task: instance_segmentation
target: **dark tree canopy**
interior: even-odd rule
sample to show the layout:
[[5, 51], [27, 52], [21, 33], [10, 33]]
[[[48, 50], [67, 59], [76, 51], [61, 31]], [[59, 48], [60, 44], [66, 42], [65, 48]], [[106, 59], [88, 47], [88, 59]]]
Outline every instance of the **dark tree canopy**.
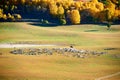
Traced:
[[[61, 24], [60, 22], [63, 21], [67, 24], [71, 24], [88, 23], [94, 23], [103, 22], [107, 20], [105, 11], [109, 11], [108, 14], [111, 21], [112, 22], [116, 23], [117, 21], [119, 24], [120, 20], [120, 0], [89, 0], [86, 2], [83, 0], [0, 0], [0, 21], [14, 21], [22, 19], [20, 18], [38, 19], [42, 19], [47, 20], [54, 23]], [[70, 12], [70, 14], [67, 13]], [[74, 15], [75, 14], [77, 15]]]

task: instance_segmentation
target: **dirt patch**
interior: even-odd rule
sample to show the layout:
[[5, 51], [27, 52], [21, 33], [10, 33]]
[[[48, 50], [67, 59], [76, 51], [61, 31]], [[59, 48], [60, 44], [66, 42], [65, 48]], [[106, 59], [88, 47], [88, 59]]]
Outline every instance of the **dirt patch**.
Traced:
[[0, 44], [0, 48], [23, 48], [32, 47], [36, 47], [49, 46], [58, 46], [54, 44]]

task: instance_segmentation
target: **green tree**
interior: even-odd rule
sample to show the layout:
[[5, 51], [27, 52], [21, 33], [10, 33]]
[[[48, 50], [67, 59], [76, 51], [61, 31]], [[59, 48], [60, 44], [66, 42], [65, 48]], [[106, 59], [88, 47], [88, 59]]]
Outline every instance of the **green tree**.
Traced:
[[60, 23], [61, 25], [65, 25], [66, 24], [66, 20], [64, 19], [60, 19]]

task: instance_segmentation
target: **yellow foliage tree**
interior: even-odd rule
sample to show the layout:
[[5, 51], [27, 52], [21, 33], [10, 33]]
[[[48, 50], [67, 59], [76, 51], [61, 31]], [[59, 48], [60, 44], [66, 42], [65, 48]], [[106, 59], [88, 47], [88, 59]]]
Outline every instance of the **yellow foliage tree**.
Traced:
[[114, 16], [115, 9], [115, 5], [110, 1], [108, 0], [108, 4], [106, 6], [107, 10], [108, 10], [110, 15], [112, 16], [110, 17]]
[[103, 3], [99, 2], [97, 3], [96, 4], [96, 8], [100, 11], [101, 11], [105, 8], [104, 7]]
[[3, 19], [6, 20], [7, 18], [6, 14], [3, 14]]
[[94, 2], [89, 2], [90, 6], [90, 8], [96, 8], [96, 6]]
[[120, 16], [120, 10], [115, 10], [114, 15], [114, 17], [116, 17]]
[[68, 12], [69, 18], [72, 24], [79, 24], [80, 22], [80, 14], [78, 10], [72, 10]]
[[0, 9], [0, 18], [4, 17], [3, 16], [3, 11], [4, 10]]
[[78, 2], [74, 2], [74, 6], [78, 9], [82, 6], [82, 2], [80, 1], [81, 2], [76, 1]]
[[58, 14], [59, 15], [63, 15], [64, 13], [64, 8], [60, 5], [58, 8], [58, 12], [57, 10]]
[[57, 15], [58, 11], [58, 8], [56, 4], [53, 3], [49, 5], [49, 8], [50, 14], [55, 15]]
[[21, 2], [23, 5], [26, 1], [27, 0], [21, 0]]
[[97, 3], [98, 3], [98, 0], [93, 0], [90, 2]]
[[64, 9], [68, 9], [73, 3], [73, 0], [62, 0], [61, 2], [64, 8]]

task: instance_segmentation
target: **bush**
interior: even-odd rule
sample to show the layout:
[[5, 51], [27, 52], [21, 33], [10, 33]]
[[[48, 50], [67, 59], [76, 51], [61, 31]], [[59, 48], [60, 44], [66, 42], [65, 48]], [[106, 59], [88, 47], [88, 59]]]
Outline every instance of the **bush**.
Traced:
[[60, 19], [60, 23], [61, 25], [65, 25], [66, 24], [66, 20], [64, 19]]
[[13, 14], [14, 18], [17, 19], [17, 20], [22, 18], [20, 14]]
[[43, 20], [43, 24], [48, 24], [49, 23], [48, 20]]
[[8, 12], [7, 20], [10, 21], [15, 21], [15, 20], [14, 16], [9, 13]]
[[3, 20], [6, 20], [7, 18], [6, 14], [3, 15]]
[[108, 30], [110, 30], [111, 24], [112, 23], [108, 22], [107, 25]]
[[43, 21], [45, 20], [41, 19], [41, 23], [43, 23]]

